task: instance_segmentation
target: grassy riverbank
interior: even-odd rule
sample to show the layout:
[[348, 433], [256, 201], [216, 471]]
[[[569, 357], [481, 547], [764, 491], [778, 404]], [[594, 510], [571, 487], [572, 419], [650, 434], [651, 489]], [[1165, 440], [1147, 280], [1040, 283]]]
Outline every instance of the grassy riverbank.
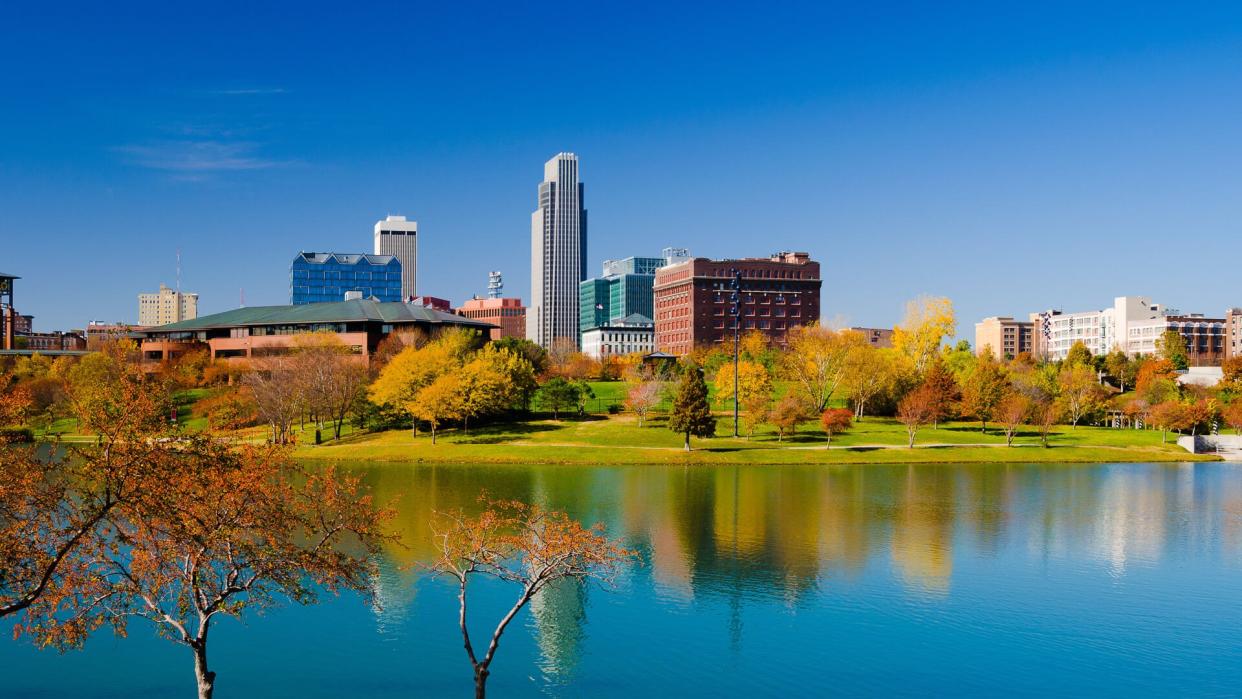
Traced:
[[[978, 423], [951, 423], [921, 430], [915, 449], [907, 449], [905, 428], [891, 419], [869, 417], [846, 434], [835, 437], [827, 449], [822, 431], [809, 429], [779, 441], [770, 429], [757, 433], [753, 439], [726, 437], [692, 440], [693, 452], [682, 451], [682, 437], [667, 430], [662, 419], [652, 420], [640, 428], [633, 416], [624, 415], [560, 421], [542, 420], [472, 429], [468, 435], [456, 430], [441, 432], [434, 446], [426, 433], [414, 438], [408, 430], [357, 434], [318, 446], [299, 446], [297, 456], [311, 460], [399, 462], [583, 464], [799, 464], [995, 462], [1073, 462], [1084, 463], [1212, 460], [1216, 457], [1191, 455], [1171, 442], [1162, 445], [1159, 432], [1086, 427], [1057, 429], [1050, 439], [1050, 448], [1041, 447], [1037, 432], [1027, 429], [1016, 438], [1013, 447], [1006, 447], [1003, 435], [993, 428], [981, 433]], [[731, 418], [721, 417], [717, 434], [732, 435]]]

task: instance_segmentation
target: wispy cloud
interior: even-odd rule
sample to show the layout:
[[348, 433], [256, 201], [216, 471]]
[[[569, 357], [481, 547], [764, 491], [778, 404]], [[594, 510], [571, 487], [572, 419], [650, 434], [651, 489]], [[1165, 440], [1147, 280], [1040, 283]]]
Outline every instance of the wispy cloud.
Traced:
[[211, 90], [210, 94], [233, 96], [267, 95], [284, 94], [288, 92], [285, 88], [275, 87], [257, 87], [253, 88], [242, 88]]
[[155, 142], [120, 146], [114, 149], [132, 164], [151, 169], [189, 176], [203, 176], [211, 173], [262, 170], [289, 164], [288, 162], [262, 157], [258, 152], [259, 144], [252, 142], [209, 140], [168, 140]]

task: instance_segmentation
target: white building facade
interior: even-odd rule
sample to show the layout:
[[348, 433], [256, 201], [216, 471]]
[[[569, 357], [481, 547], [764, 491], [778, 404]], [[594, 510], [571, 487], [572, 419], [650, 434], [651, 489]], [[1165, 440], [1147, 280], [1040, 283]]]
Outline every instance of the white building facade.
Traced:
[[561, 338], [578, 345], [579, 341], [579, 285], [586, 277], [587, 227], [587, 212], [584, 206], [584, 187], [579, 178], [578, 157], [572, 153], [561, 152], [545, 163], [545, 177], [539, 188], [538, 209], [531, 214], [531, 299], [527, 317], [527, 339], [549, 349]]
[[1063, 360], [1076, 342], [1082, 342], [1093, 355], [1103, 355], [1120, 348], [1131, 356], [1154, 353], [1154, 341], [1165, 329], [1167, 310], [1147, 297], [1127, 296], [1114, 298], [1114, 306], [1100, 310], [1065, 314], [1057, 310], [1031, 314], [1036, 354], [1050, 360]]
[[581, 344], [583, 354], [593, 359], [599, 360], [611, 356], [622, 356], [634, 353], [648, 354], [656, 350], [654, 322], [649, 318], [640, 314], [632, 314], [624, 318], [613, 321], [606, 325], [588, 330], [582, 333]]
[[395, 256], [401, 265], [401, 290], [402, 300], [408, 300], [418, 295], [416, 283], [417, 273], [417, 249], [418, 225], [416, 221], [408, 221], [405, 216], [388, 215], [385, 220], [379, 221], [374, 225], [374, 254]]

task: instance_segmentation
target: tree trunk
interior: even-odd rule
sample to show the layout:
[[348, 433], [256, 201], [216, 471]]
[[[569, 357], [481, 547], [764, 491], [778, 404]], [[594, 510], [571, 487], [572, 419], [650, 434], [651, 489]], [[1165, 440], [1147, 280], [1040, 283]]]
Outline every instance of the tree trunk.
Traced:
[[436, 425], [435, 421], [431, 421], [431, 442], [434, 446], [436, 443]]
[[687, 452], [691, 451], [690, 440], [690, 431], [685, 432], [684, 445], [684, 450]]
[[485, 699], [486, 693], [486, 682], [490, 673], [488, 669], [480, 666], [475, 669], [475, 699]]
[[831, 433], [829, 433], [828, 432], [826, 441], [825, 448], [826, 449], [830, 448], [831, 437]]
[[192, 646], [195, 660], [195, 674], [199, 699], [212, 699], [214, 689], [215, 673], [207, 669], [206, 642], [204, 638]]

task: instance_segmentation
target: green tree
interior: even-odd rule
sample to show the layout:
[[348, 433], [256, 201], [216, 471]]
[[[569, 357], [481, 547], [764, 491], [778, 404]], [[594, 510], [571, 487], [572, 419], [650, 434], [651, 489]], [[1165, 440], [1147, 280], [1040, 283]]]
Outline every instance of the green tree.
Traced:
[[1181, 334], [1174, 330], [1167, 330], [1155, 341], [1156, 349], [1161, 358], [1168, 360], [1177, 371], [1186, 370], [1189, 366], [1189, 359], [1187, 347], [1184, 339]]
[[562, 377], [558, 376], [550, 379], [540, 387], [536, 396], [537, 402], [541, 408], [552, 411], [555, 419], [559, 420], [559, 413], [563, 410], [578, 403], [580, 395], [580, 387], [574, 382]]
[[702, 369], [694, 365], [686, 371], [679, 385], [668, 424], [672, 431], [684, 434], [684, 449], [690, 451], [690, 436], [705, 438], [715, 436], [716, 423], [708, 402], [708, 390]]
[[1131, 360], [1121, 349], [1116, 349], [1107, 355], [1104, 361], [1104, 367], [1109, 376], [1117, 385], [1120, 391], [1124, 393], [1128, 385], [1133, 389], [1139, 368], [1139, 363]]

